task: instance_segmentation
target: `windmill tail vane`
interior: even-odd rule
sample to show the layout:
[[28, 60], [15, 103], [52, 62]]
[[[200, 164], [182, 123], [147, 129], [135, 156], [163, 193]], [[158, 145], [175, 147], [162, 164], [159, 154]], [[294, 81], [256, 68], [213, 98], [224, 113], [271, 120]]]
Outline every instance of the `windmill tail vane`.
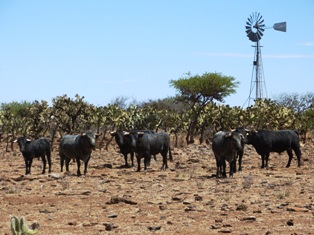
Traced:
[[275, 23], [273, 26], [274, 29], [278, 31], [286, 32], [287, 25], [286, 22], [282, 22], [278, 23]]

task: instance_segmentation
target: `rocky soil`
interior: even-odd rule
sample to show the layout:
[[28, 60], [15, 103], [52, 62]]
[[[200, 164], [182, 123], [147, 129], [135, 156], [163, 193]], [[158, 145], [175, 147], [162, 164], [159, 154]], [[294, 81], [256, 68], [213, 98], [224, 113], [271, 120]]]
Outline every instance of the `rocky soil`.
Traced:
[[4, 142], [0, 145], [0, 234], [11, 234], [9, 224], [11, 216], [24, 217], [28, 224], [40, 223], [39, 234], [143, 234], [293, 234], [314, 234], [314, 143], [308, 143], [302, 146], [302, 167], [298, 168], [294, 158], [290, 168], [285, 168], [288, 158], [286, 153], [270, 155], [269, 169], [260, 169], [261, 160], [252, 147], [246, 145], [242, 173], [236, 173], [233, 178], [217, 179], [214, 176], [216, 169], [214, 157], [210, 145], [191, 145], [172, 149], [174, 162], [169, 164], [170, 169], [163, 171], [158, 170], [162, 164], [160, 155], [157, 156], [157, 163], [153, 159], [149, 170], [136, 173], [136, 168], [123, 168], [124, 159], [117, 151], [117, 147], [112, 143], [107, 151], [103, 149], [94, 151], [89, 166], [87, 176], [76, 177], [76, 162], [70, 164], [70, 172], [60, 173], [59, 159], [56, 147], [53, 156], [52, 174], [41, 174], [42, 164], [41, 160], [34, 159], [31, 175], [25, 176], [25, 165], [17, 146], [13, 152], [6, 152]]

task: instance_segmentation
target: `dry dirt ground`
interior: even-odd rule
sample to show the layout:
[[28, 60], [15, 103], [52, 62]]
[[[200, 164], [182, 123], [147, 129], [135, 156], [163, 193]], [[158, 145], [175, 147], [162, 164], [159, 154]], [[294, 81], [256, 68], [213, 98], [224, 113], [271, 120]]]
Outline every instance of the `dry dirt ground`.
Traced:
[[92, 153], [87, 176], [76, 177], [76, 162], [71, 163], [70, 172], [60, 173], [59, 159], [56, 147], [52, 155], [52, 174], [41, 174], [42, 164], [41, 160], [34, 159], [31, 175], [25, 176], [24, 162], [17, 146], [13, 152], [5, 152], [5, 147], [3, 142], [0, 149], [0, 234], [10, 234], [9, 221], [11, 216], [24, 217], [29, 225], [36, 222], [40, 224], [39, 234], [181, 234], [314, 234], [314, 143], [308, 143], [302, 146], [302, 167], [298, 168], [294, 158], [290, 168], [285, 168], [288, 158], [286, 153], [270, 155], [269, 169], [260, 169], [261, 160], [252, 147], [246, 145], [242, 173], [236, 173], [233, 178], [217, 179], [214, 176], [216, 170], [214, 157], [210, 145], [192, 145], [172, 149], [174, 160], [166, 171], [160, 171], [161, 155], [157, 155], [157, 163], [153, 159], [150, 167], [147, 171], [136, 172], [136, 168], [122, 168], [124, 161], [113, 141], [108, 150], [97, 150]]

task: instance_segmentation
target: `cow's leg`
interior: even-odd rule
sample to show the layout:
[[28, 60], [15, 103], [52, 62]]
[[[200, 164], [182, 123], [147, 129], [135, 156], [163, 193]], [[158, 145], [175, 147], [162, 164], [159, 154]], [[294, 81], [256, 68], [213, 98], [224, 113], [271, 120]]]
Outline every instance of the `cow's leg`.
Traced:
[[147, 168], [150, 164], [150, 159], [151, 157], [150, 152], [146, 151], [144, 155], [144, 170], [147, 170]]
[[221, 169], [220, 161], [216, 159], [216, 178], [219, 178]]
[[291, 161], [293, 157], [292, 149], [288, 149], [287, 151], [289, 158], [288, 162], [286, 166], [287, 168], [290, 167]]
[[30, 158], [28, 164], [28, 173], [31, 174], [31, 167], [33, 160], [33, 158]]
[[239, 156], [238, 162], [239, 166], [238, 167], [238, 171], [241, 172], [242, 170], [242, 163], [243, 151], [239, 151], [238, 157]]
[[26, 171], [25, 174], [25, 175], [29, 174], [29, 163], [27, 159], [25, 158], [24, 157]]
[[87, 171], [88, 163], [90, 159], [90, 155], [84, 164], [84, 175], [86, 175]]
[[131, 159], [132, 165], [130, 166], [134, 167], [134, 152], [133, 151], [129, 154], [131, 155]]
[[301, 152], [299, 146], [295, 147], [293, 149], [297, 157], [298, 165], [299, 168], [301, 165]]
[[45, 155], [42, 155], [41, 158], [43, 163], [43, 167], [42, 174], [44, 174], [46, 169], [46, 160]]
[[64, 160], [64, 156], [62, 155], [60, 155], [60, 164], [61, 172], [63, 172]]
[[264, 168], [265, 166], [265, 155], [263, 154], [261, 154], [261, 158], [262, 162], [261, 168]]
[[81, 164], [80, 159], [79, 157], [76, 157], [77, 167], [77, 175], [78, 177], [81, 176], [80, 168]]
[[221, 160], [221, 166], [222, 170], [221, 174], [223, 178], [226, 178], [227, 177], [226, 172], [226, 164], [225, 160]]
[[128, 164], [127, 157], [127, 153], [125, 153], [123, 154], [125, 162], [125, 167], [126, 167], [130, 166]]
[[47, 152], [46, 157], [47, 155], [48, 165], [48, 173], [51, 173], [51, 153], [49, 152]]
[[236, 168], [236, 164], [234, 163], [236, 163], [236, 159], [233, 160], [229, 163], [230, 169], [229, 177], [233, 177], [233, 173], [235, 168]]
[[265, 167], [268, 168], [268, 162], [270, 153], [267, 153], [265, 156]]
[[66, 169], [67, 173], [69, 170], [69, 166], [71, 159], [70, 158], [66, 158], [65, 161]]
[[138, 165], [137, 171], [140, 172], [141, 168], [140, 166], [141, 160], [141, 156], [140, 158], [139, 154], [136, 154], [137, 161]]

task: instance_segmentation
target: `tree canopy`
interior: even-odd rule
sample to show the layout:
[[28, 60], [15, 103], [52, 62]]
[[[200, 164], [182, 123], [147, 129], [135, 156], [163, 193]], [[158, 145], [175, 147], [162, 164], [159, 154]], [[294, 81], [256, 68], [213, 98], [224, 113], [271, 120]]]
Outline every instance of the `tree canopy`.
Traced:
[[200, 116], [202, 112], [205, 108], [207, 104], [216, 100], [220, 102], [224, 102], [224, 98], [229, 95], [235, 93], [238, 86], [239, 82], [235, 81], [235, 78], [230, 76], [225, 76], [220, 73], [207, 73], [207, 72], [202, 75], [196, 75], [192, 76], [188, 72], [187, 76], [180, 78], [177, 80], [171, 80], [169, 85], [179, 91], [178, 99], [187, 103], [191, 108], [191, 114], [189, 127], [186, 139], [187, 143], [194, 143], [194, 134], [197, 123]]
[[230, 76], [225, 76], [220, 73], [205, 73], [202, 75], [197, 75], [191, 76], [189, 72], [186, 77], [179, 78], [178, 80], [171, 80], [169, 85], [179, 91], [181, 97], [187, 101], [196, 102], [200, 104], [205, 104], [214, 100], [221, 102], [223, 102], [225, 97], [229, 96], [231, 94], [235, 93], [238, 86], [239, 82], [235, 81], [235, 78]]

